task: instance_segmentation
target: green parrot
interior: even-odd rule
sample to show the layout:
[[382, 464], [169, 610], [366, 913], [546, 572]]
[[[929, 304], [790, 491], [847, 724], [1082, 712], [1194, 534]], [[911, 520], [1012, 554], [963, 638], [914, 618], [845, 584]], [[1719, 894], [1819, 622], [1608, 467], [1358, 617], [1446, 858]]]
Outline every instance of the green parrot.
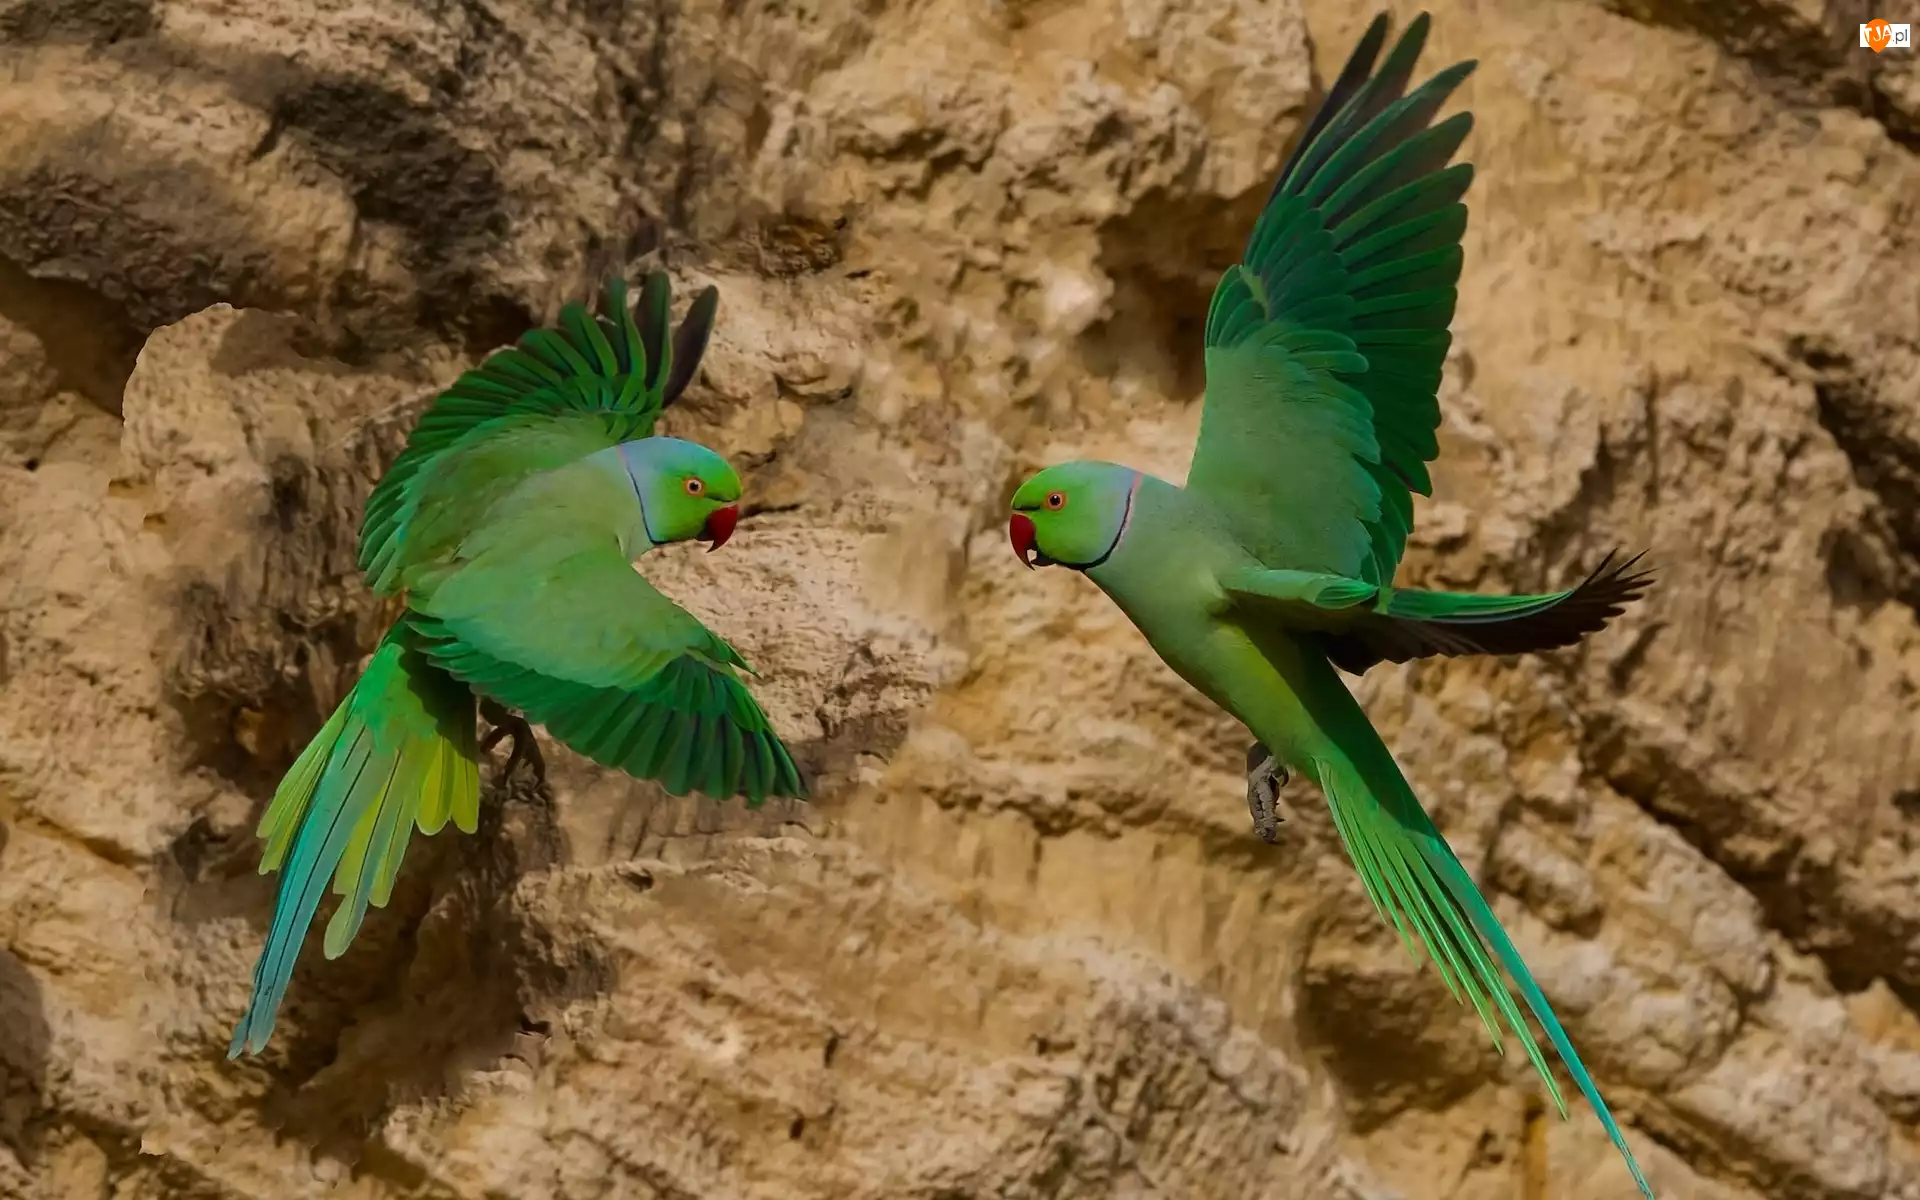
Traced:
[[1281, 172], [1242, 259], [1218, 281], [1205, 327], [1206, 392], [1201, 428], [1185, 487], [1112, 463], [1076, 460], [1034, 474], [1012, 497], [1008, 537], [1023, 563], [1080, 570], [1112, 599], [1176, 673], [1252, 731], [1251, 769], [1272, 757], [1318, 784], [1369, 897], [1412, 949], [1416, 932], [1455, 998], [1470, 1001], [1500, 1049], [1503, 1017], [1565, 1118], [1565, 1098], [1501, 974], [1504, 967], [1647, 1197], [1653, 1192], [1550, 1005], [1477, 886], [1418, 801], [1377, 732], [1336, 672], [1431, 655], [1514, 654], [1565, 645], [1600, 627], [1646, 585], [1623, 564], [1570, 591], [1528, 596], [1481, 596], [1392, 587], [1412, 521], [1411, 493], [1431, 494], [1427, 464], [1437, 456], [1438, 394], [1461, 265], [1470, 165], [1449, 165], [1472, 124], [1466, 112], [1433, 124], [1434, 114], [1476, 65], [1465, 61], [1406, 91], [1430, 23], [1421, 14], [1374, 71], [1389, 25], [1378, 16], [1331, 88]]
[[[735, 529], [742, 484], [726, 460], [696, 443], [650, 435], [657, 418], [690, 381], [711, 329], [718, 293], [706, 288], [671, 339], [667, 277], [656, 272], [643, 285], [636, 321], [623, 280], [608, 285], [604, 318], [568, 304], [554, 329], [537, 329], [459, 378], [429, 406], [366, 505], [357, 558], [374, 593], [402, 598], [405, 611], [379, 642], [367, 669], [281, 781], [257, 831], [266, 844], [260, 872], [282, 871], [272, 923], [228, 1057], [262, 1051], [270, 1037], [296, 958], [330, 877], [341, 900], [327, 928], [323, 950], [331, 960], [345, 951], [371, 907], [386, 905], [413, 829], [431, 837], [450, 820], [465, 833], [478, 827], [478, 757], [507, 731], [515, 737], [507, 771], [525, 755], [541, 774], [528, 717], [576, 752], [682, 795], [694, 788], [717, 799], [743, 793], [751, 807], [771, 796], [806, 797], [800, 772], [737, 673], [751, 670], [732, 647], [647, 583], [632, 563], [656, 546], [702, 538], [718, 550]], [[476, 702], [498, 727], [484, 744], [476, 740]]]

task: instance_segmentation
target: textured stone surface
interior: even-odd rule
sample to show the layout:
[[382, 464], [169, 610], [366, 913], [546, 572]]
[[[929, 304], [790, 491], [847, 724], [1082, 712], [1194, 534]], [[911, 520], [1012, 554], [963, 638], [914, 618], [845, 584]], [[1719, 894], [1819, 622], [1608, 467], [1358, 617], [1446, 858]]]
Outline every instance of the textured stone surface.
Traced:
[[[1343, 0], [710, 0], [312, 4], [210, 0], [0, 0], [0, 1062], [0, 1197], [1208, 1197], [1601, 1200], [1631, 1185], [1587, 1112], [1561, 1125], [1367, 906], [1316, 795], [1297, 785], [1279, 847], [1251, 838], [1239, 792], [1240, 731], [1179, 683], [1084, 580], [1018, 571], [1005, 552], [999, 507], [1017, 476], [1069, 452], [1113, 456], [1179, 478], [1198, 422], [1198, 323], [1300, 121], [1368, 15]], [[1407, 578], [1452, 587], [1529, 588], [1567, 578], [1616, 544], [1650, 547], [1663, 572], [1653, 596], [1585, 649], [1549, 660], [1426, 665], [1372, 674], [1359, 691], [1558, 1006], [1667, 1198], [1920, 1198], [1920, 73], [1920, 60], [1856, 48], [1857, 3], [1482, 0], [1440, 12], [1428, 66], [1474, 55], [1473, 215], [1434, 503], [1422, 505]], [[734, 641], [767, 678], [759, 690], [818, 783], [818, 803], [746, 812], [608, 776], [554, 748], [555, 797], [490, 793], [481, 837], [417, 841], [394, 899], [340, 962], [303, 961], [271, 1052], [240, 1067], [222, 1057], [271, 904], [250, 831], [275, 779], [347, 685], [384, 617], [350, 569], [358, 503], [432, 387], [613, 270], [655, 262], [724, 296], [705, 371], [669, 424], [742, 464], [755, 507], [722, 555], [666, 554], [647, 573]]]

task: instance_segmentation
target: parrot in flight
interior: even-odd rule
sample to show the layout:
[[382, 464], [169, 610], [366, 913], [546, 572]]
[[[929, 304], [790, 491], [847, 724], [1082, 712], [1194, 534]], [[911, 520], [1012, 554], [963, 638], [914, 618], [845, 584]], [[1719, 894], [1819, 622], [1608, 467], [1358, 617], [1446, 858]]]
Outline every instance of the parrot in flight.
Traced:
[[[464, 833], [477, 830], [480, 755], [508, 731], [515, 739], [507, 770], [524, 757], [542, 775], [528, 719], [589, 759], [662, 784], [670, 794], [744, 795], [751, 807], [771, 796], [807, 797], [794, 761], [739, 676], [754, 673], [731, 646], [647, 583], [632, 562], [657, 546], [700, 538], [717, 550], [735, 530], [742, 485], [733, 468], [713, 450], [652, 433], [658, 415], [690, 383], [712, 327], [718, 292], [704, 289], [677, 330], [670, 328], [668, 279], [654, 272], [631, 311], [624, 280], [608, 284], [604, 317], [567, 304], [553, 329], [536, 329], [466, 373], [431, 402], [365, 506], [357, 560], [375, 594], [401, 597], [405, 610], [378, 644], [363, 675], [281, 780], [257, 830], [265, 845], [260, 872], [281, 871], [272, 923], [228, 1057], [260, 1052], [268, 1042], [300, 947], [330, 879], [341, 900], [327, 927], [323, 950], [330, 960], [345, 952], [371, 906], [386, 906], [413, 829], [431, 837], [450, 820]], [[476, 705], [497, 726], [484, 744], [476, 740]]]
[[1032, 475], [1012, 496], [1008, 538], [1022, 563], [1076, 569], [1104, 590], [1177, 674], [1251, 730], [1250, 772], [1269, 759], [1303, 773], [1323, 791], [1340, 838], [1372, 902], [1414, 952], [1415, 932], [1456, 1000], [1470, 1001], [1500, 1050], [1504, 1018], [1563, 1116], [1567, 1104], [1502, 974], [1503, 967], [1649, 1200], [1654, 1195], [1624, 1136], [1523, 959], [1335, 669], [1359, 674], [1376, 663], [1436, 655], [1515, 654], [1568, 645], [1601, 627], [1647, 585], [1625, 562], [1564, 593], [1492, 597], [1392, 587], [1412, 521], [1411, 493], [1431, 494], [1427, 463], [1437, 457], [1438, 392], [1457, 294], [1471, 165], [1450, 163], [1472, 125], [1468, 113], [1432, 119], [1476, 64], [1464, 61], [1407, 90], [1430, 24], [1424, 13], [1411, 22], [1375, 71], [1390, 25], [1384, 13], [1367, 30], [1283, 167], [1241, 259], [1219, 279], [1204, 326], [1206, 387], [1201, 427], [1184, 487], [1115, 463], [1074, 460]]

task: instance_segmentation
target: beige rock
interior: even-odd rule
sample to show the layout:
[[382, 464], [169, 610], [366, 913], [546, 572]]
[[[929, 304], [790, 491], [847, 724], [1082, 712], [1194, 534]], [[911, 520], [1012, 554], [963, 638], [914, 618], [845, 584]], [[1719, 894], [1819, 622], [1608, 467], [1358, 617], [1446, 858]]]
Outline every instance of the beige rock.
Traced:
[[[1000, 506], [1018, 476], [1063, 454], [1103, 454], [1181, 478], [1198, 421], [1200, 320], [1300, 122], [1370, 14], [1341, 0], [1085, 0], [235, 5], [218, 0], [0, 0], [0, 1197], [1209, 1197], [1593, 1200], [1631, 1194], [1623, 1167], [1578, 1099], [1564, 1125], [1368, 907], [1316, 795], [1296, 784], [1279, 847], [1252, 839], [1239, 793], [1243, 731], [1179, 683], [1086, 582], [1008, 560]], [[1487, 0], [1439, 12], [1427, 65], [1476, 56], [1473, 214], [1433, 504], [1423, 505], [1407, 578], [1446, 587], [1529, 588], [1570, 577], [1612, 546], [1649, 547], [1662, 575], [1652, 596], [1582, 650], [1550, 659], [1377, 670], [1358, 691], [1567, 1021], [1664, 1198], [1920, 1198], [1920, 755], [1920, 140], [1917, 61], [1855, 47], [1856, 4]], [[353, 570], [358, 507], [425, 397], [481, 352], [647, 261], [723, 293], [715, 345], [668, 430], [720, 446], [748, 473], [749, 517], [723, 554], [663, 553], [646, 573], [739, 646], [818, 787], [814, 805], [681, 801], [550, 748], [554, 798], [490, 790], [481, 835], [416, 841], [397, 893], [340, 961], [303, 960], [269, 1054], [239, 1066], [223, 1059], [272, 902], [250, 830], [281, 771], [347, 686], [386, 616]]]

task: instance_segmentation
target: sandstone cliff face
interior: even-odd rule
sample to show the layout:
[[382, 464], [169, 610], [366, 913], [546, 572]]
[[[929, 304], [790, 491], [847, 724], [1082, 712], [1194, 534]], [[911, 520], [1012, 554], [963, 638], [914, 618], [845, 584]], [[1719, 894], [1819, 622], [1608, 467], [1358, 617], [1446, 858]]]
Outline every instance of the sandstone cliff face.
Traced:
[[[1298, 785], [1279, 847], [1252, 839], [1239, 793], [1240, 729], [1185, 689], [1084, 580], [1018, 571], [1003, 547], [1001, 504], [1019, 475], [1069, 453], [1115, 457], [1179, 478], [1198, 423], [1198, 323], [1299, 123], [1370, 14], [1342, 0], [710, 0], [309, 4], [176, 0], [0, 0], [0, 1197], [1207, 1197], [1592, 1200], [1631, 1194], [1625, 1173], [1584, 1107], [1563, 1125], [1367, 906], [1316, 794]], [[1855, 48], [1853, 3], [1480, 0], [1441, 8], [1427, 67], [1474, 55], [1473, 217], [1434, 503], [1424, 505], [1406, 577], [1442, 587], [1524, 589], [1565, 580], [1616, 544], [1652, 549], [1661, 584], [1609, 632], [1563, 657], [1377, 670], [1358, 690], [1563, 1015], [1667, 1198], [1920, 1198], [1920, 60]], [[303, 961], [270, 1054], [240, 1066], [222, 1057], [271, 908], [251, 829], [275, 779], [346, 687], [384, 619], [351, 569], [358, 504], [433, 387], [614, 270], [654, 262], [723, 294], [704, 374], [667, 423], [748, 467], [751, 515], [723, 555], [665, 555], [648, 574], [736, 643], [767, 679], [759, 691], [819, 782], [812, 807], [677, 801], [552, 749], [553, 796], [490, 790], [482, 835], [417, 841], [397, 894], [340, 962]]]

